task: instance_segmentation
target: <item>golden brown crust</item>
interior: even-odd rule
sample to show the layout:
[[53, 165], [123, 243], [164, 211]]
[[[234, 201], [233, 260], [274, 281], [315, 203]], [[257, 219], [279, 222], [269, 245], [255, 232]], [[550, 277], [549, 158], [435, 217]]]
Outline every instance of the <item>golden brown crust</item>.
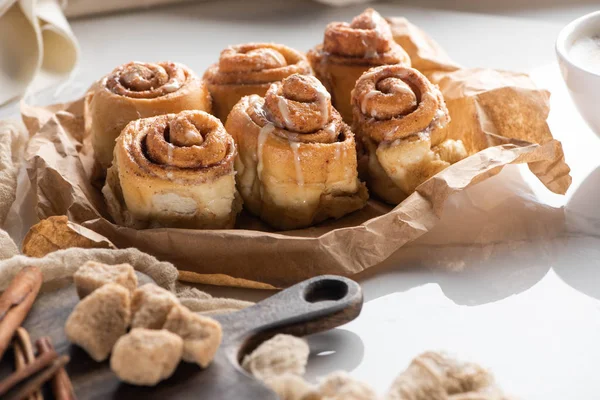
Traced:
[[128, 123], [137, 119], [194, 109], [211, 112], [211, 100], [210, 95], [203, 82], [186, 66], [171, 62], [147, 63], [131, 62], [118, 67], [94, 85], [86, 99], [86, 127], [90, 132], [97, 162], [103, 170], [107, 169], [112, 161], [115, 140]]
[[278, 229], [291, 229], [309, 226], [328, 218], [337, 218], [363, 207], [367, 199], [366, 188], [357, 180], [355, 142], [353, 133], [331, 105], [330, 97], [318, 80], [311, 76], [292, 75], [281, 82], [273, 84], [264, 99], [255, 95], [244, 98], [234, 107], [226, 125], [227, 129], [235, 138], [240, 154], [236, 163], [238, 186], [248, 210]]
[[[117, 140], [118, 150], [115, 154], [115, 158], [124, 156], [123, 161], [129, 164], [138, 172], [154, 178], [166, 180], [178, 180], [185, 184], [197, 184], [232, 173], [233, 161], [236, 154], [236, 147], [232, 137], [225, 130], [222, 124], [216, 119], [207, 113], [199, 111], [185, 111], [178, 114], [170, 114], [134, 121], [127, 125]], [[191, 145], [177, 146], [174, 141], [169, 142], [168, 133], [174, 129], [180, 129], [182, 119], [192, 124], [191, 132], [198, 137], [198, 142]], [[180, 131], [174, 131], [173, 138], [184, 133]], [[151, 146], [153, 142], [158, 143], [156, 150]]]
[[394, 41], [389, 24], [379, 13], [372, 9], [366, 9], [363, 13], [355, 17], [350, 24], [343, 22], [331, 22], [326, 28], [321, 51], [330, 57], [329, 61], [341, 63], [356, 63], [366, 65], [376, 65], [402, 63], [410, 63], [408, 56], [400, 46]]
[[447, 140], [445, 136], [447, 125], [450, 119], [443, 97], [437, 86], [432, 84], [417, 70], [399, 65], [387, 65], [370, 69], [359, 78], [352, 93], [353, 127], [364, 149], [360, 163], [361, 175], [364, 175], [371, 190], [384, 200], [392, 204], [397, 204], [414, 191], [417, 186], [451, 164], [467, 156], [463, 143], [459, 140]]
[[295, 73], [306, 75], [313, 74], [306, 57], [302, 53], [283, 45], [271, 43], [249, 43], [229, 47], [222, 51], [218, 62], [210, 66], [205, 73], [203, 78], [207, 85], [214, 99], [214, 114], [224, 122], [233, 106], [244, 96], [254, 94], [263, 96], [272, 83], [277, 82]]
[[172, 62], [150, 63], [145, 63], [131, 62], [118, 67], [109, 74], [106, 78], [105, 85], [107, 89], [116, 94], [132, 98], [146, 99], [150, 99], [167, 95], [174, 92], [184, 85], [188, 79], [188, 72], [179, 65]]
[[367, 9], [350, 23], [333, 22], [328, 25], [325, 31], [323, 44], [317, 46], [308, 52], [308, 58], [317, 76], [332, 95], [334, 107], [341, 113], [345, 121], [350, 123], [352, 119], [350, 103], [350, 92], [359, 76], [371, 67], [380, 65], [395, 64], [410, 65], [410, 60], [406, 52], [393, 39], [389, 24], [381, 15], [372, 9]]
[[363, 135], [367, 135], [376, 142], [392, 141], [410, 136], [428, 129], [432, 137], [436, 137], [433, 146], [442, 141], [437, 138], [437, 133], [445, 127], [449, 121], [449, 116], [441, 93], [437, 87], [429, 82], [427, 78], [415, 69], [398, 65], [388, 65], [374, 68], [363, 74], [357, 82], [352, 94], [353, 126]]
[[233, 138], [227, 133], [218, 119], [202, 111], [185, 111], [178, 114], [170, 114], [133, 121], [126, 126], [116, 143], [114, 164], [109, 171], [107, 183], [103, 190], [112, 215], [118, 223], [136, 227], [157, 226], [175, 226], [201, 228], [210, 227], [232, 227], [239, 208], [236, 199], [234, 179], [234, 162], [237, 152]]

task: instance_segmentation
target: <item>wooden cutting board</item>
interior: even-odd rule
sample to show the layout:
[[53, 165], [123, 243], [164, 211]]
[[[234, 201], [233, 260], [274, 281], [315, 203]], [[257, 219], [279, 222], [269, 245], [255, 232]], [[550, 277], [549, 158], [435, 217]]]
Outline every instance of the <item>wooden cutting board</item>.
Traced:
[[[172, 377], [153, 387], [137, 387], [120, 382], [110, 369], [108, 361], [97, 363], [78, 347], [69, 343], [64, 332], [64, 325], [69, 315], [79, 300], [73, 284], [55, 291], [40, 294], [23, 325], [29, 332], [33, 341], [42, 336], [50, 336], [59, 354], [70, 354], [71, 360], [67, 367], [78, 399], [185, 399], [230, 400], [244, 399], [259, 400], [277, 400], [277, 396], [260, 382], [249, 375], [240, 367], [239, 361], [262, 342], [279, 333], [303, 336], [331, 329], [350, 321], [358, 316], [362, 308], [363, 298], [360, 286], [352, 280], [336, 276], [320, 276], [300, 283], [276, 294], [246, 309], [233, 313], [215, 317], [223, 326], [223, 342], [212, 364], [205, 371], [195, 364], [182, 362]], [[12, 368], [11, 357], [5, 356], [0, 366], [2, 376]]]

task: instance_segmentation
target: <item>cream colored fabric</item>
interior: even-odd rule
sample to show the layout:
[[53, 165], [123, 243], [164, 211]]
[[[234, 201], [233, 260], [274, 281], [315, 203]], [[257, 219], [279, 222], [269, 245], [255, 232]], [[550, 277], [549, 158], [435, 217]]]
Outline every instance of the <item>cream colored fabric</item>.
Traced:
[[16, 245], [10, 236], [5, 231], [0, 229], [0, 260], [8, 259], [14, 256], [19, 254], [19, 251]]
[[25, 94], [27, 90], [39, 90], [64, 80], [75, 67], [79, 56], [79, 50], [77, 42], [62, 12], [59, 0], [0, 0], [0, 89], [0, 106]]
[[[19, 168], [23, 153], [28, 138], [23, 124], [17, 121], [4, 120], [0, 122], [0, 227], [3, 226], [9, 210], [16, 198], [17, 178]], [[0, 88], [4, 87], [0, 82]], [[2, 92], [0, 89], [0, 97]]]
[[[7, 120], [2, 120], [0, 123], [0, 227], [4, 226], [10, 210], [16, 198], [18, 173], [26, 143], [27, 145], [28, 136], [22, 122]], [[20, 254], [17, 246], [8, 233], [0, 228], [0, 260], [8, 259], [15, 255]]]
[[[178, 270], [170, 263], [161, 261], [134, 248], [120, 250], [104, 249], [91, 249], [72, 248], [51, 253], [42, 258], [32, 258], [20, 255], [0, 261], [0, 292], [4, 290], [19, 271], [26, 266], [36, 266], [42, 269], [45, 290], [50, 290], [70, 280], [79, 267], [87, 261], [91, 260], [111, 265], [127, 263], [132, 265], [134, 269], [150, 277], [160, 286], [174, 293], [184, 305], [193, 311], [204, 313], [209, 310], [211, 314], [225, 313], [238, 310], [253, 304], [251, 303], [233, 299], [214, 298], [209, 294], [177, 282]], [[0, 245], [2, 249], [0, 253], [0, 259], [7, 257], [3, 254], [12, 247], [8, 242], [9, 238], [0, 231]]]

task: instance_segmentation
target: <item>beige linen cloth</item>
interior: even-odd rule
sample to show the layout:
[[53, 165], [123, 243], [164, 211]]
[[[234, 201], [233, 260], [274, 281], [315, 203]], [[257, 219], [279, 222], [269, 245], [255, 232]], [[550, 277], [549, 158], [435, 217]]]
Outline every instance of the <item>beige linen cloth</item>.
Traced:
[[79, 50], [77, 42], [63, 14], [59, 0], [0, 0], [0, 89], [0, 106], [25, 94], [29, 91], [35, 91], [43, 89], [66, 79], [76, 66], [79, 55]]

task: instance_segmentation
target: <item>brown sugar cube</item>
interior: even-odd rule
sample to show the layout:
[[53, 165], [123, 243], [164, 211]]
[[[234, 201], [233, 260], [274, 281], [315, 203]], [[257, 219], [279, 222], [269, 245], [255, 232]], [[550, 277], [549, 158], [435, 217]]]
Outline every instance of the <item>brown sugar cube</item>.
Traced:
[[245, 356], [242, 362], [242, 367], [256, 378], [264, 381], [271, 377], [281, 375], [288, 373], [300, 376], [304, 375], [310, 351], [309, 347], [305, 340], [286, 334], [279, 334], [264, 342], [251, 353]]
[[183, 348], [183, 340], [177, 335], [166, 330], [154, 330], [142, 328], [134, 328], [128, 334], [121, 337], [115, 345], [110, 362], [111, 370], [123, 381], [135, 385], [152, 386], [169, 377], [173, 374], [181, 359]]
[[183, 340], [183, 360], [187, 362], [194, 362], [204, 368], [208, 366], [213, 359], [220, 345], [222, 337], [222, 332], [221, 325], [215, 320], [211, 318], [199, 315], [191, 311], [186, 306], [178, 305], [171, 308], [163, 328], [168, 330], [180, 336]]
[[344, 371], [338, 371], [329, 374], [319, 383], [318, 392], [321, 398], [331, 400], [376, 400], [378, 397], [374, 390], [366, 384], [353, 378], [347, 373]]
[[106, 359], [120, 336], [125, 334], [130, 321], [130, 292], [122, 286], [114, 283], [109, 283], [98, 289], [78, 303], [66, 322], [65, 331], [68, 338], [71, 342], [81, 347], [95, 360], [99, 362]]
[[149, 283], [138, 288], [134, 293], [132, 301], [132, 327], [136, 328], [161, 329], [163, 326], [172, 307], [179, 304], [179, 301], [175, 295], [167, 290], [160, 287], [154, 284]]
[[109, 265], [93, 261], [87, 261], [84, 265], [79, 268], [74, 275], [74, 280], [78, 295], [82, 299], [103, 285], [109, 283], [116, 283], [121, 285], [133, 293], [137, 287], [137, 277], [134, 269], [131, 265], [127, 264]]
[[277, 394], [280, 400], [329, 400], [329, 398], [325, 398], [321, 396], [313, 385], [306, 381], [303, 377], [290, 373], [285, 373], [281, 375], [276, 375], [268, 378], [263, 382]]

